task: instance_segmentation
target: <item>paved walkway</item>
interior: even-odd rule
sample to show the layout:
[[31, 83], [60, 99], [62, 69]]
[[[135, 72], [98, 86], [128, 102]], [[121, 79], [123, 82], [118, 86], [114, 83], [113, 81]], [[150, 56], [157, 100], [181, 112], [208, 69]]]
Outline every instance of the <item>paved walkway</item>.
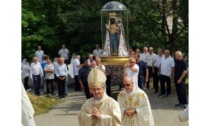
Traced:
[[[62, 99], [66, 101], [65, 102], [54, 107], [54, 109], [49, 112], [49, 113], [36, 116], [35, 117], [35, 121], [37, 125], [38, 126], [78, 126], [77, 114], [80, 109], [82, 105], [85, 101], [85, 97], [83, 92], [76, 92], [72, 90], [74, 89], [70, 89], [68, 96], [64, 99]], [[174, 89], [172, 90], [172, 94], [170, 97], [166, 98], [157, 98], [158, 94], [154, 94], [154, 89], [144, 91], [147, 93], [151, 104], [154, 119], [155, 123], [155, 126], [188, 126], [188, 121], [186, 122], [180, 122], [178, 117], [180, 111], [181, 113], [182, 109], [175, 109], [174, 106], [177, 102], [177, 98]], [[117, 90], [118, 86], [112, 88], [112, 94], [115, 99], [116, 95], [120, 92], [118, 91]], [[171, 87], [174, 88], [174, 85]]]

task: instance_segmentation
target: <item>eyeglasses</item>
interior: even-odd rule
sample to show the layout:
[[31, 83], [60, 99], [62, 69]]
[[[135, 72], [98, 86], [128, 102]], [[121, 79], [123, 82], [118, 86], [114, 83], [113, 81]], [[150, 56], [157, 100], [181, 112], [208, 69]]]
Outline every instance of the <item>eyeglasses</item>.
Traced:
[[134, 62], [131, 61], [130, 63], [137, 63], [133, 61]]
[[127, 87], [125, 86], [129, 87], [131, 85], [129, 84], [123, 84], [123, 87]]

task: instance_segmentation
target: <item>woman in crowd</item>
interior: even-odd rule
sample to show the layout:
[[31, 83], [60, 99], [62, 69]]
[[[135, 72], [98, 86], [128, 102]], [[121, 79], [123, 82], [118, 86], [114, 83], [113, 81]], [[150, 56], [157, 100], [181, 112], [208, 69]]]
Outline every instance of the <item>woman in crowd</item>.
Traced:
[[28, 61], [27, 63], [27, 59], [23, 59], [21, 66], [22, 74], [22, 78], [24, 81], [24, 86], [25, 90], [28, 90], [29, 89], [28, 85], [28, 81], [30, 73], [30, 67]]

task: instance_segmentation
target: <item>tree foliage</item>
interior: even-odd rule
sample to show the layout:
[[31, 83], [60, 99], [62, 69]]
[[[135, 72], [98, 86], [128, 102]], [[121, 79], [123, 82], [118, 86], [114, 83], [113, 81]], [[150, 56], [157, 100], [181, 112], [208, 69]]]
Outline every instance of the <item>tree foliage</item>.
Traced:
[[[52, 58], [56, 56], [63, 43], [70, 50], [70, 54], [75, 53], [82, 55], [83, 57], [87, 57], [88, 53], [91, 53], [97, 43], [101, 44], [101, 9], [109, 0], [45, 0], [22, 0], [22, 56], [30, 59], [33, 57], [38, 45], [41, 45], [43, 50]], [[131, 46], [135, 48], [138, 47], [141, 49], [145, 46], [152, 46], [155, 48], [161, 47], [162, 48], [169, 48], [173, 51], [179, 49], [187, 53], [188, 51], [188, 1], [178, 0], [164, 0], [160, 1], [146, 0], [125, 0], [121, 2], [129, 9], [129, 42]], [[172, 32], [168, 32], [169, 26], [166, 21], [168, 17], [172, 17], [173, 21]]]

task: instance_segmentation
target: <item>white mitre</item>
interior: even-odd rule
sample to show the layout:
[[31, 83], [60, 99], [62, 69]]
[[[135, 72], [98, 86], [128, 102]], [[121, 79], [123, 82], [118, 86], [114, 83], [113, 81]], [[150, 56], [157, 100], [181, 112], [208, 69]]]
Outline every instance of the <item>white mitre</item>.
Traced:
[[96, 68], [95, 68], [91, 70], [88, 76], [88, 83], [89, 87], [105, 87], [106, 77], [106, 75], [100, 70]]

